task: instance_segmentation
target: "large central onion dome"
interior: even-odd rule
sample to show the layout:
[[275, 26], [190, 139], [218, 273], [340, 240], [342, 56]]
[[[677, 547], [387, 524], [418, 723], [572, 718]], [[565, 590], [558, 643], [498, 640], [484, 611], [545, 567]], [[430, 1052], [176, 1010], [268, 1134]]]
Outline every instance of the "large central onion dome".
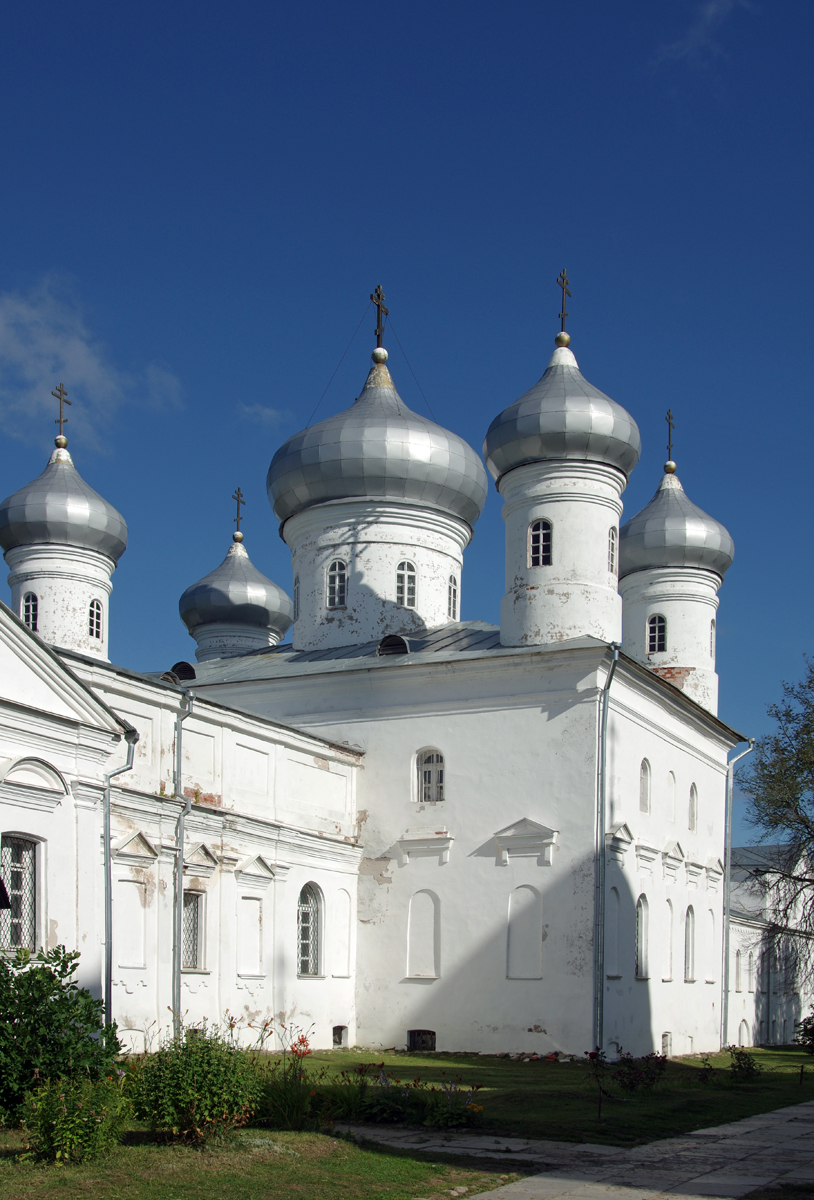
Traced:
[[244, 535], [236, 533], [226, 557], [217, 568], [185, 590], [178, 603], [181, 618], [191, 633], [203, 625], [220, 624], [253, 627], [269, 631], [274, 645], [285, 633], [293, 621], [293, 607], [291, 599], [286, 592], [254, 567], [242, 543]]
[[67, 441], [60, 436], [48, 464], [41, 475], [0, 503], [0, 545], [4, 551], [19, 547], [40, 544], [67, 545], [101, 552], [116, 562], [125, 551], [127, 543], [127, 526], [121, 514], [91, 488], [80, 476], [66, 447]]
[[675, 464], [671, 461], [666, 464], [664, 477], [651, 502], [620, 529], [620, 577], [655, 567], [688, 567], [712, 571], [722, 577], [731, 565], [734, 557], [734, 542], [725, 527], [700, 509], [687, 497], [675, 472]]
[[571, 460], [605, 463], [617, 468], [627, 477], [638, 462], [641, 450], [641, 440], [637, 424], [626, 410], [586, 380], [579, 370], [576, 359], [567, 344], [570, 339], [566, 333], [557, 338], [558, 345], [543, 376], [535, 386], [497, 416], [490, 426], [484, 442], [483, 452], [490, 472], [496, 481], [517, 466], [540, 461]]
[[304, 509], [329, 501], [359, 498], [383, 499], [421, 504], [450, 512], [473, 526], [482, 512], [487, 492], [487, 477], [477, 453], [461, 438], [409, 409], [398, 394], [386, 364], [387, 351], [379, 347], [372, 354], [374, 362], [361, 395], [350, 408], [291, 437], [274, 455], [267, 477], [267, 490], [276, 516], [281, 522]]

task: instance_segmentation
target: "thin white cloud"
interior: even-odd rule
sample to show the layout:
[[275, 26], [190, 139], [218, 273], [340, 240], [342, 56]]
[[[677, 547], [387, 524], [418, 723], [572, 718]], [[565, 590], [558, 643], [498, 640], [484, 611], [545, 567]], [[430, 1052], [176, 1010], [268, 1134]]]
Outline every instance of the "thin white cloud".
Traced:
[[241, 403], [239, 406], [240, 415], [245, 419], [268, 426], [278, 424], [287, 414], [283, 411], [257, 404], [248, 405]]
[[169, 368], [152, 362], [138, 371], [125, 371], [114, 364], [104, 346], [91, 334], [78, 303], [62, 294], [56, 280], [47, 279], [29, 293], [9, 292], [0, 294], [0, 430], [5, 436], [34, 444], [49, 440], [57, 432], [53, 423], [58, 407], [50, 392], [62, 381], [72, 405], [65, 410], [69, 421], [66, 432], [70, 440], [100, 450], [106, 449], [108, 431], [117, 410], [123, 407], [150, 408], [178, 407], [181, 402], [181, 384]]
[[712, 59], [721, 57], [725, 51], [717, 36], [728, 19], [739, 9], [754, 11], [756, 7], [751, 0], [705, 0], [695, 9], [695, 15], [687, 31], [675, 41], [661, 46], [656, 55], [656, 62], [670, 61], [687, 63], [694, 66], [706, 66]]

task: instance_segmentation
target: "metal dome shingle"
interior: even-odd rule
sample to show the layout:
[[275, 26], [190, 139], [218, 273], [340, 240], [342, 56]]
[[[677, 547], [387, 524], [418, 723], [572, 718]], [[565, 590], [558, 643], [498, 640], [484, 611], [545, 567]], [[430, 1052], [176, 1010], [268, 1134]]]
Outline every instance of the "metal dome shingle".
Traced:
[[620, 529], [620, 577], [655, 567], [691, 567], [713, 571], [722, 577], [731, 565], [734, 555], [734, 542], [725, 527], [694, 504], [686, 495], [677, 477], [666, 473], [651, 502]]

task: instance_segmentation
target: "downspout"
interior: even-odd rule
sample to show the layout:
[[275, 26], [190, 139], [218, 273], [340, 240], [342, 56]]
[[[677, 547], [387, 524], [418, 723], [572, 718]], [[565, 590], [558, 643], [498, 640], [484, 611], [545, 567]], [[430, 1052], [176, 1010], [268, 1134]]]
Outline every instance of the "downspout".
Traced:
[[728, 762], [727, 769], [725, 831], [724, 896], [724, 935], [722, 940], [723, 966], [722, 972], [723, 990], [721, 1009], [721, 1024], [720, 1039], [721, 1049], [726, 1043], [728, 1028], [730, 962], [730, 925], [732, 822], [734, 766], [754, 749], [756, 738], [749, 738], [747, 749]]
[[595, 983], [593, 1045], [604, 1049], [604, 960], [605, 867], [606, 863], [605, 834], [607, 798], [607, 734], [609, 707], [609, 693], [620, 655], [620, 644], [613, 642], [611, 646], [612, 658], [601, 695], [601, 713], [598, 764], [598, 798], [595, 845], [594, 961]]
[[174, 797], [183, 801], [176, 825], [174, 846], [175, 860], [174, 916], [173, 929], [172, 1009], [174, 1034], [177, 1038], [181, 1029], [181, 984], [183, 917], [183, 859], [185, 828], [185, 820], [191, 809], [192, 797], [184, 797], [182, 781], [182, 723], [193, 711], [194, 695], [187, 688], [181, 688], [186, 704], [186, 709], [179, 709], [176, 719], [174, 779]]
[[111, 836], [111, 780], [116, 776], [132, 769], [136, 744], [140, 737], [135, 729], [129, 728], [124, 732], [127, 745], [127, 759], [125, 764], [109, 772], [104, 775], [103, 814], [104, 901], [104, 1019], [106, 1026], [112, 1023], [112, 859]]

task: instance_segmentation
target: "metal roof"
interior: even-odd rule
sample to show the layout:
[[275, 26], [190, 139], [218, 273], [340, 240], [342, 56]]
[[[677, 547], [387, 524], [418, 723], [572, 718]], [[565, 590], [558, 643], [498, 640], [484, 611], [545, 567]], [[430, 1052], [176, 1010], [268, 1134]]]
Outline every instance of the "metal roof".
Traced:
[[191, 632], [202, 625], [216, 623], [244, 625], [272, 629], [281, 637], [286, 633], [293, 620], [293, 604], [286, 592], [254, 567], [244, 546], [235, 539], [222, 563], [214, 570], [187, 589], [180, 598], [179, 607], [181, 618]]
[[694, 504], [686, 495], [676, 474], [666, 473], [652, 500], [620, 529], [620, 577], [653, 567], [690, 567], [709, 570], [723, 576], [731, 565], [734, 555], [734, 542], [725, 527]]

